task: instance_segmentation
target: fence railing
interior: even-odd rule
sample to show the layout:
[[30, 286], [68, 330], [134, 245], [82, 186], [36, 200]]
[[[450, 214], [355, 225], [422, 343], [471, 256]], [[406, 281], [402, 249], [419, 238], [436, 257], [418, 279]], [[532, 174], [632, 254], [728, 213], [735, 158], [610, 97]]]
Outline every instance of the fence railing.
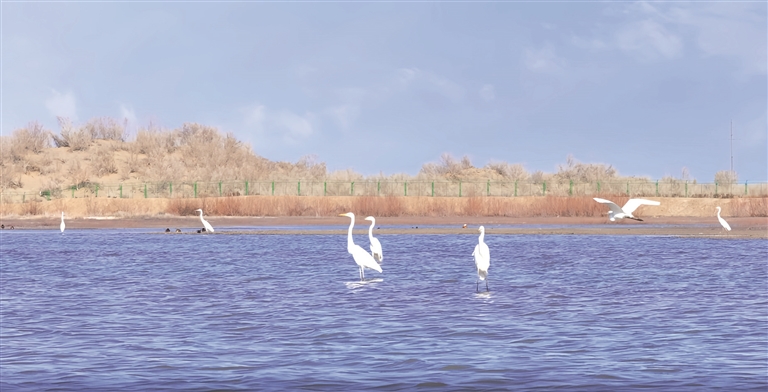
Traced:
[[244, 181], [193, 182], [134, 182], [113, 184], [91, 183], [86, 185], [44, 190], [36, 193], [15, 191], [0, 191], [2, 202], [15, 203], [66, 198], [193, 198], [256, 195], [293, 196], [414, 196], [437, 197], [466, 197], [485, 196], [508, 197], [535, 196], [573, 196], [624, 195], [632, 197], [742, 197], [768, 196], [768, 183], [720, 184], [716, 183], [668, 182], [602, 182], [586, 183], [564, 182], [545, 182], [539, 183], [523, 182], [475, 181], [380, 181], [370, 180], [349, 182], [329, 181]]

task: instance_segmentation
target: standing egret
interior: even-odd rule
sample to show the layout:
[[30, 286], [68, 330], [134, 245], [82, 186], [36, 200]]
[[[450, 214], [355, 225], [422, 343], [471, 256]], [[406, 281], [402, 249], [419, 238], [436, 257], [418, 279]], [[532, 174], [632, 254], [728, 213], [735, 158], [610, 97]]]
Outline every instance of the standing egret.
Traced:
[[639, 221], [644, 221], [641, 219], [633, 216], [632, 214], [640, 205], [652, 205], [656, 206], [660, 205], [661, 202], [643, 199], [629, 199], [623, 207], [620, 207], [616, 204], [608, 200], [599, 198], [594, 198], [594, 200], [600, 203], [608, 204], [609, 208], [609, 217], [610, 221], [615, 221], [615, 219], [627, 218]]
[[381, 267], [375, 260], [372, 255], [367, 252], [361, 247], [358, 245], [354, 244], [352, 234], [355, 221], [355, 215], [351, 212], [338, 215], [341, 216], [345, 216], [350, 218], [351, 220], [348, 231], [347, 250], [353, 256], [354, 260], [359, 267], [359, 274], [362, 282], [364, 279], [364, 268], [369, 268], [377, 271], [381, 273], [382, 271]]
[[719, 221], [719, 222], [725, 230], [730, 231], [731, 231], [731, 228], [727, 222], [720, 216], [721, 208], [720, 206], [717, 206], [717, 217]]
[[375, 225], [375, 217], [369, 216], [364, 219], [372, 222], [369, 228], [369, 236], [371, 253], [374, 259], [377, 263], [381, 264], [383, 257], [382, 248], [381, 244], [379, 240], [373, 237], [372, 232]]
[[478, 280], [476, 282], [476, 292], [479, 291], [478, 284], [479, 286], [479, 280], [485, 280], [487, 292], [489, 291], [487, 277], [490, 264], [490, 258], [489, 247], [484, 242], [485, 231], [484, 226], [480, 226], [478, 230], [480, 231], [479, 242], [472, 254], [474, 258], [477, 269]]
[[200, 213], [200, 218], [204, 226], [205, 230], [212, 233], [214, 230], [212, 226], [205, 220], [203, 218], [203, 213], [202, 209], [198, 209], [194, 211], [199, 211]]
[[62, 234], [65, 230], [64, 213], [62, 210], [61, 217], [60, 230]]

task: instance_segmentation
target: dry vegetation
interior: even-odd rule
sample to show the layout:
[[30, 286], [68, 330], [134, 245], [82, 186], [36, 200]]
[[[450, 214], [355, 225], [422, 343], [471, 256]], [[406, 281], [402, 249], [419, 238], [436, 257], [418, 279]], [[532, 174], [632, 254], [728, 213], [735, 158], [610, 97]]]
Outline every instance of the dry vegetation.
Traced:
[[[306, 217], [335, 216], [341, 212], [352, 211], [361, 216], [394, 217], [414, 216], [431, 217], [447, 217], [456, 216], [481, 217], [606, 217], [606, 209], [588, 197], [524, 197], [510, 198], [488, 197], [420, 197], [388, 196], [384, 197], [368, 196], [242, 196], [190, 199], [127, 199], [105, 198], [55, 199], [49, 202], [5, 203], [0, 204], [0, 216], [46, 216], [57, 218], [60, 211], [67, 211], [68, 217], [103, 216], [127, 217], [148, 216], [196, 216], [195, 209], [202, 208], [208, 216], [302, 216]], [[697, 199], [685, 198], [659, 198], [662, 204], [658, 206], [641, 206], [635, 214], [641, 217], [659, 216], [672, 217], [713, 217], [717, 206], [722, 206], [724, 217], [768, 217], [768, 198]], [[619, 198], [615, 200], [622, 204], [627, 198]]]
[[[112, 184], [134, 181], [166, 184], [188, 181], [358, 181], [367, 179], [395, 181], [517, 181], [538, 184], [563, 184], [609, 182], [650, 182], [648, 178], [622, 177], [611, 165], [580, 163], [570, 155], [555, 173], [530, 172], [521, 164], [491, 162], [482, 167], [475, 166], [467, 156], [459, 159], [444, 153], [439, 161], [424, 164], [416, 176], [401, 174], [366, 177], [351, 170], [331, 172], [314, 156], [307, 156], [294, 163], [271, 161], [254, 153], [250, 147], [229, 134], [224, 134], [214, 127], [187, 122], [177, 129], [164, 129], [151, 125], [129, 136], [125, 123], [109, 118], [95, 118], [79, 126], [59, 117], [59, 133], [46, 129], [39, 123], [33, 122], [0, 139], [0, 190], [39, 196], [46, 192], [53, 198], [52, 202], [40, 203], [40, 197], [28, 199], [22, 206], [3, 205], [3, 214], [35, 215], [47, 213], [69, 187], [94, 189], [97, 184]], [[165, 213], [176, 215], [192, 215], [197, 207], [212, 215], [291, 216], [325, 216], [348, 210], [378, 216], [598, 216], [604, 213], [603, 208], [588, 197], [533, 197], [529, 198], [479, 197], [470, 192], [464, 198], [444, 197], [439, 198], [383, 196], [332, 197], [284, 196], [272, 197], [260, 196], [257, 203], [250, 197], [233, 197], [163, 200], [162, 208], [148, 206], [159, 201], [143, 200], [97, 200], [86, 197], [88, 215], [127, 215]], [[739, 216], [768, 216], [768, 205], [765, 198], [733, 200], [732, 211]], [[665, 177], [659, 182], [682, 188], [685, 183], [696, 183], [684, 167], [681, 178]], [[722, 184], [734, 184], [737, 180], [736, 172], [725, 171], [716, 173], [715, 180]], [[616, 203], [623, 203], [627, 197], [615, 197]]]

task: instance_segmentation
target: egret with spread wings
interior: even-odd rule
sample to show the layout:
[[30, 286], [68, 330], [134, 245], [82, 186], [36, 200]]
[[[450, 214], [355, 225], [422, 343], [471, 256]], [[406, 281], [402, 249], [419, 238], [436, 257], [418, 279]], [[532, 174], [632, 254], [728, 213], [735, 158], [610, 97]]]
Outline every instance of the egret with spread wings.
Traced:
[[609, 205], [609, 217], [610, 221], [614, 221], [618, 219], [626, 218], [641, 221], [643, 220], [632, 215], [632, 214], [640, 205], [652, 205], [656, 206], [660, 205], [661, 202], [643, 199], [629, 199], [622, 208], [621, 207], [609, 200], [598, 198], [594, 198], [594, 200], [600, 203]]

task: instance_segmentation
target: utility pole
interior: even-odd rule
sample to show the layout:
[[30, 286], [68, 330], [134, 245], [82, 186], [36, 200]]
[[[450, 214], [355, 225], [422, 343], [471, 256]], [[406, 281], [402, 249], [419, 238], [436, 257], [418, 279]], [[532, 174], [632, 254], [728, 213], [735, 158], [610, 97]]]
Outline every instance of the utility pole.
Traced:
[[733, 126], [732, 121], [731, 119], [730, 130], [730, 168], [731, 174], [732, 176], [734, 171], [733, 164]]

